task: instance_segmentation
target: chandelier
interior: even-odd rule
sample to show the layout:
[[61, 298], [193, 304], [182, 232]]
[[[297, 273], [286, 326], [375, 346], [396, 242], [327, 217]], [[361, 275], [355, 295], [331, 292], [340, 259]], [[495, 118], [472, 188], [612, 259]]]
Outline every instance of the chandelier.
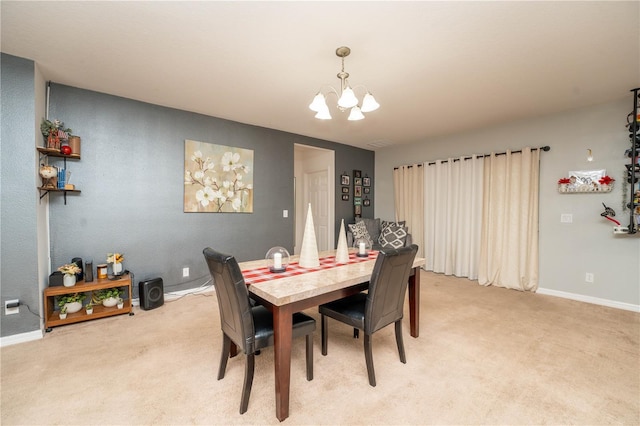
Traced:
[[[336, 49], [336, 55], [341, 58], [342, 64], [342, 70], [336, 75], [340, 80], [340, 93], [331, 86], [328, 86], [329, 90], [327, 94], [334, 93], [338, 98], [337, 107], [342, 112], [350, 110], [348, 120], [353, 121], [361, 120], [365, 118], [364, 114], [378, 109], [380, 105], [376, 101], [372, 94], [365, 88], [366, 92], [360, 105], [358, 99], [355, 95], [354, 91], [349, 85], [348, 79], [349, 75], [344, 69], [344, 58], [348, 56], [351, 51], [349, 47], [343, 46]], [[327, 120], [332, 118], [327, 104], [325, 96], [320, 90], [315, 96], [309, 107], [312, 111], [316, 112], [315, 118], [323, 120]]]

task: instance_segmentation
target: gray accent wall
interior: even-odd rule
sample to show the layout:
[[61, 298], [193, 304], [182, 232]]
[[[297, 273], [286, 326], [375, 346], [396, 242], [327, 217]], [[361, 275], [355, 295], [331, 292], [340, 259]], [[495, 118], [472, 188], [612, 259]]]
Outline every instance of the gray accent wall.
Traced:
[[[353, 205], [341, 201], [339, 174], [344, 170], [360, 169], [374, 176], [374, 152], [336, 143], [230, 121], [53, 83], [50, 87], [49, 118], [62, 120], [82, 139], [81, 159], [66, 161], [71, 181], [81, 193], [68, 193], [66, 201], [61, 193], [51, 193], [39, 201], [38, 156], [34, 146], [44, 144], [38, 129], [45, 111], [41, 97], [46, 85], [33, 61], [2, 54], [1, 71], [2, 81], [1, 260], [2, 300], [17, 298], [28, 304], [33, 313], [21, 306], [20, 315], [2, 316], [0, 338], [41, 330], [42, 289], [48, 285], [48, 273], [75, 257], [93, 260], [94, 264], [105, 263], [107, 253], [117, 250], [125, 254], [125, 267], [135, 274], [134, 298], [138, 293], [138, 281], [159, 277], [164, 281], [165, 291], [176, 291], [199, 287], [210, 278], [201, 252], [207, 245], [234, 255], [241, 261], [263, 257], [270, 247], [280, 244], [293, 252], [294, 240], [294, 143], [335, 150], [336, 236], [341, 219], [353, 223]], [[184, 143], [187, 139], [254, 150], [254, 213], [184, 213], [183, 205]], [[63, 159], [50, 158], [48, 163], [63, 166]], [[182, 278], [183, 267], [190, 267], [190, 278]], [[289, 218], [282, 218], [282, 210], [290, 210]], [[372, 206], [364, 216], [374, 217]]]
[[[1, 60], [0, 88], [1, 92], [1, 159], [0, 184], [1, 192], [0, 215], [0, 289], [1, 293], [0, 336], [29, 332], [40, 329], [39, 307], [41, 303], [38, 270], [38, 197], [35, 189], [39, 182], [37, 178], [37, 156], [33, 145], [36, 138], [36, 107], [35, 72], [34, 62], [2, 53]], [[4, 316], [4, 301], [18, 299], [24, 305], [19, 307], [19, 314]]]
[[[201, 251], [208, 246], [235, 255], [239, 261], [262, 258], [271, 246], [281, 245], [293, 252], [294, 238], [293, 215], [283, 219], [282, 210], [294, 211], [294, 142], [335, 150], [336, 154], [336, 169], [361, 167], [373, 171], [374, 152], [265, 128], [258, 127], [52, 83], [50, 94], [50, 118], [59, 118], [82, 138], [81, 161], [67, 161], [67, 169], [72, 172], [71, 181], [82, 193], [67, 195], [67, 205], [60, 194], [49, 194], [52, 269], [75, 257], [92, 258], [95, 264], [106, 262], [106, 254], [115, 250], [125, 253], [125, 267], [135, 273], [135, 281], [158, 277], [163, 278], [166, 291], [197, 287], [209, 278]], [[185, 213], [183, 209], [184, 145], [186, 139], [254, 150], [254, 213]], [[353, 211], [340, 208], [336, 213], [337, 219], [347, 217], [352, 221]], [[190, 278], [182, 278], [183, 267], [190, 267]]]

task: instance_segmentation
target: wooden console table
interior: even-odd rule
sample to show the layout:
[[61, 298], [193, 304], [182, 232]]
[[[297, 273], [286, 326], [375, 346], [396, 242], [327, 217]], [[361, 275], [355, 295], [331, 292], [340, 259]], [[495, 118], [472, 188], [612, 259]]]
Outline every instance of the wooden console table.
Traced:
[[[52, 327], [96, 319], [128, 313], [133, 316], [132, 307], [132, 279], [131, 274], [127, 274], [115, 279], [98, 279], [92, 282], [79, 281], [74, 286], [70, 287], [59, 286], [49, 287], [44, 290], [45, 327], [47, 332], [51, 331]], [[90, 298], [93, 291], [111, 288], [120, 288], [125, 287], [124, 307], [120, 309], [116, 307], [106, 307], [102, 305], [95, 305], [92, 314], [87, 314], [84, 308], [78, 312], [68, 314], [65, 319], [59, 319], [59, 309], [56, 309], [55, 298], [63, 295], [77, 293], [85, 293]]]

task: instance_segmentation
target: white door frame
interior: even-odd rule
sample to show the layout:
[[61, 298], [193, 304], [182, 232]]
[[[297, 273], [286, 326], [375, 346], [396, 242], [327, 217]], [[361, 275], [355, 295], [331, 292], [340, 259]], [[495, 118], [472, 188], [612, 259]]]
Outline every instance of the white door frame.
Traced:
[[305, 173], [323, 170], [327, 172], [327, 204], [328, 218], [326, 239], [330, 249], [335, 248], [335, 151], [296, 143], [294, 149], [295, 202], [294, 225], [294, 253], [299, 254], [306, 218], [307, 210], [305, 192], [307, 188], [307, 183], [304, 178]]

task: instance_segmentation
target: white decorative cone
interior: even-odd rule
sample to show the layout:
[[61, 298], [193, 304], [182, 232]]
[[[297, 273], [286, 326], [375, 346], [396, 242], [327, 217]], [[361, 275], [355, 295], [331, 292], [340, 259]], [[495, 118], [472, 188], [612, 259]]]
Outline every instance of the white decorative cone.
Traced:
[[349, 255], [347, 242], [345, 229], [344, 224], [344, 219], [342, 219], [341, 224], [338, 241], [336, 255], [336, 263], [347, 263], [349, 260]]
[[310, 268], [319, 267], [319, 258], [315, 233], [313, 219], [312, 215], [311, 204], [309, 205], [305, 228], [299, 260], [299, 266], [305, 268]]

